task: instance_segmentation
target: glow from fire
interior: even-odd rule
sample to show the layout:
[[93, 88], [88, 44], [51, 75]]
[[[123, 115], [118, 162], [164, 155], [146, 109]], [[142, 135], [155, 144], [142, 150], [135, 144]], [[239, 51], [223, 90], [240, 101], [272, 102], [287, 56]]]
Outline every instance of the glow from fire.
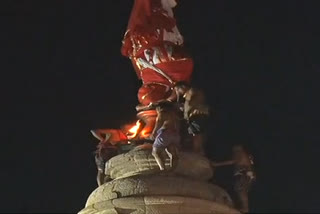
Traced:
[[149, 136], [151, 134], [147, 132], [148, 131], [144, 129], [144, 130], [141, 131], [141, 136], [144, 137], [144, 138]]
[[131, 139], [137, 136], [138, 132], [139, 128], [140, 130], [141, 125], [141, 121], [139, 119], [134, 126], [128, 130], [129, 134], [128, 132], [129, 136], [127, 136]]

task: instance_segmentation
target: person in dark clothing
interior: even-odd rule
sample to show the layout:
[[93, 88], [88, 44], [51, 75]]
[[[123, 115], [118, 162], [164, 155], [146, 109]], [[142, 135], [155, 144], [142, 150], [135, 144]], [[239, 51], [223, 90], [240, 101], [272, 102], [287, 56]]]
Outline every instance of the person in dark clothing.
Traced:
[[250, 189], [253, 182], [255, 181], [256, 177], [253, 167], [253, 158], [246, 150], [243, 145], [234, 145], [232, 149], [233, 156], [231, 160], [220, 162], [211, 162], [212, 167], [217, 167], [230, 165], [234, 165], [234, 174], [233, 172], [235, 182], [233, 188], [235, 193], [236, 193], [239, 204], [239, 210], [244, 213], [248, 213], [249, 211], [248, 193]]
[[209, 109], [206, 103], [204, 93], [200, 90], [196, 88], [192, 87], [188, 84], [184, 82], [179, 82], [175, 84], [174, 89], [177, 95], [178, 103], [181, 96], [184, 98], [184, 103], [183, 108], [184, 118], [188, 123], [188, 131], [193, 137], [193, 152], [199, 153], [203, 155], [205, 154], [203, 146], [208, 117], [209, 113]]

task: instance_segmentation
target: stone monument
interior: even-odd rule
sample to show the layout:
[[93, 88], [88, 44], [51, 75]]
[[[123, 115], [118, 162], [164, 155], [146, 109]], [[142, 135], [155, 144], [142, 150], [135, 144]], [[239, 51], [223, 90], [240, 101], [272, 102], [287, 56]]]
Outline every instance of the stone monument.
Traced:
[[[105, 163], [104, 173], [109, 180], [92, 192], [87, 201], [85, 207], [78, 214], [204, 214], [241, 213], [234, 208], [232, 200], [225, 190], [209, 182], [214, 173], [209, 160], [204, 156], [182, 148], [179, 154], [178, 164], [175, 169], [161, 171], [151, 153], [152, 144], [147, 140], [154, 127], [157, 114], [155, 110], [150, 107], [150, 103], [154, 103], [171, 98], [174, 84], [179, 81], [190, 82], [193, 69], [193, 60], [186, 52], [183, 45], [183, 38], [177, 27], [173, 12], [173, 8], [178, 4], [176, 0], [135, 0], [127, 30], [124, 37], [121, 52], [131, 60], [138, 77], [142, 81], [142, 85], [138, 92], [139, 103], [137, 116], [138, 120], [137, 124], [126, 132], [128, 146], [135, 142], [140, 142], [127, 151], [113, 157]], [[168, 157], [166, 163], [166, 168], [170, 168]]]

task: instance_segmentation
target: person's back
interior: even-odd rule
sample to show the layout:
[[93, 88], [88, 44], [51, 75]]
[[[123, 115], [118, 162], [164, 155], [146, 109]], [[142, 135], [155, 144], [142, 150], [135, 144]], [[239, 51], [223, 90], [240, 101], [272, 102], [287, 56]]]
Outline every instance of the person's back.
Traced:
[[249, 158], [247, 154], [243, 153], [239, 154], [234, 156], [235, 164], [238, 165], [242, 166], [246, 166], [250, 167], [251, 165], [250, 159]]
[[205, 103], [205, 97], [203, 91], [197, 88], [191, 87], [193, 88], [191, 88], [187, 91], [185, 96], [189, 101], [189, 105], [192, 106], [204, 105]]
[[188, 121], [189, 125], [188, 131], [192, 136], [193, 134], [193, 148], [194, 152], [199, 153], [203, 155], [205, 154], [203, 146], [205, 139], [205, 129], [207, 126], [207, 122], [209, 111], [208, 107], [206, 104], [204, 93], [200, 90], [195, 88], [191, 88], [185, 93], [184, 114], [184, 118]]
[[235, 171], [242, 170], [250, 171], [253, 170], [252, 163], [250, 157], [250, 155], [240, 146], [234, 146], [233, 151], [233, 158], [235, 167]]
[[195, 113], [194, 111], [202, 112], [207, 114], [208, 112], [208, 107], [207, 107], [205, 98], [204, 93], [200, 90], [196, 88], [190, 88], [185, 94], [184, 112], [185, 118], [185, 119], [189, 120], [193, 115]]
[[173, 130], [176, 130], [176, 132], [179, 128], [179, 119], [176, 113], [172, 110], [163, 110], [161, 111], [160, 112], [162, 120], [163, 118], [163, 123], [161, 128]]

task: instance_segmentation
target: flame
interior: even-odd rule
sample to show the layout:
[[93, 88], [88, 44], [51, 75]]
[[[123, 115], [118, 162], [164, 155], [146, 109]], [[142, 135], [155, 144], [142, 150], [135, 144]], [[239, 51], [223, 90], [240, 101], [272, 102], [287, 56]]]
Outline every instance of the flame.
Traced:
[[142, 130], [141, 135], [142, 137], [146, 137], [150, 134], [147, 134], [147, 130], [143, 129], [145, 130]]
[[127, 137], [131, 139], [137, 136], [138, 132], [139, 128], [140, 130], [141, 125], [141, 121], [139, 119], [134, 126], [128, 130], [128, 134], [129, 136]]

